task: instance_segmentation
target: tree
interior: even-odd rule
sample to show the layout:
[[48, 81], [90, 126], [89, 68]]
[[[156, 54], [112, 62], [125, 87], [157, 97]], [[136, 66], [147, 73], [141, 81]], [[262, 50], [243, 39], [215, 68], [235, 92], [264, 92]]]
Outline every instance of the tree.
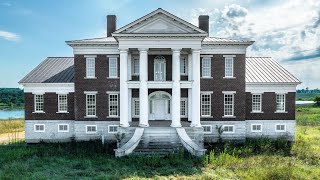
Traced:
[[316, 101], [317, 106], [320, 106], [320, 96], [316, 96], [314, 99], [315, 103]]

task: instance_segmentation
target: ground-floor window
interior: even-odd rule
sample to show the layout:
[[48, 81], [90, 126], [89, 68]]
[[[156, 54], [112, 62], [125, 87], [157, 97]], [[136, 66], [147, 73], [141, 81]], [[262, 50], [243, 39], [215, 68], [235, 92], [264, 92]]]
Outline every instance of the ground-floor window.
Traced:
[[133, 116], [135, 117], [139, 117], [140, 111], [140, 103], [139, 99], [133, 99]]
[[119, 108], [118, 99], [118, 94], [109, 94], [109, 116], [112, 117], [118, 117]]
[[180, 113], [181, 117], [187, 117], [187, 99], [186, 98], [182, 98], [180, 102]]
[[211, 94], [209, 93], [205, 93], [201, 94], [201, 116], [211, 116]]
[[276, 125], [275, 129], [276, 127], [275, 131], [278, 132], [286, 132], [286, 125], [284, 124], [276, 124]]
[[86, 133], [88, 134], [92, 133], [96, 133], [97, 131], [97, 126], [95, 125], [86, 125]]
[[224, 116], [234, 116], [234, 94], [230, 93], [226, 93], [225, 95], [224, 93]]
[[223, 128], [223, 133], [234, 133], [234, 125], [224, 125]]
[[251, 124], [251, 132], [262, 132], [262, 125], [260, 124]]
[[69, 132], [69, 125], [67, 124], [59, 124], [58, 127], [58, 132]]
[[207, 134], [212, 133], [212, 125], [202, 125], [202, 126], [204, 129], [204, 133]]
[[117, 133], [118, 127], [120, 126], [116, 125], [108, 125], [108, 133]]
[[45, 125], [43, 124], [35, 124], [34, 127], [34, 132], [45, 132]]

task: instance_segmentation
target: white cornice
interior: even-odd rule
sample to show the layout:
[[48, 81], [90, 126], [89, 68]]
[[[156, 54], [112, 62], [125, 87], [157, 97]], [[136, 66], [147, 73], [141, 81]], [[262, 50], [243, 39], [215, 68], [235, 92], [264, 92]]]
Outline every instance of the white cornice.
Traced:
[[296, 86], [299, 84], [297, 83], [246, 83], [246, 92], [257, 93], [271, 92], [280, 93], [296, 92]]
[[27, 93], [35, 93], [33, 94], [40, 93], [56, 93], [61, 94], [74, 92], [74, 83], [21, 83], [21, 84], [24, 88], [24, 92]]
[[206, 45], [202, 45], [201, 54], [245, 54], [246, 52], [247, 45], [234, 45], [231, 44], [227, 45], [209, 45], [211, 46]]

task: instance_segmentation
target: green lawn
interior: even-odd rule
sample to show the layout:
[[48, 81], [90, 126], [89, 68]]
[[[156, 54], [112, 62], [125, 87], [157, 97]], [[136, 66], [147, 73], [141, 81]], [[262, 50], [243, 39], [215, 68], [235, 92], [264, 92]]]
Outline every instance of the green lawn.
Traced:
[[231, 144], [215, 145], [211, 146], [212, 151], [202, 158], [195, 158], [183, 153], [162, 158], [156, 156], [152, 157], [131, 157], [117, 158], [113, 157], [114, 144], [103, 147], [99, 141], [87, 142], [76, 142], [60, 144], [47, 144], [27, 145], [23, 143], [18, 143], [7, 145], [0, 145], [0, 179], [139, 179], [143, 178], [160, 179], [319, 179], [320, 175], [320, 125], [319, 120], [320, 108], [309, 106], [297, 107], [297, 131], [296, 142], [291, 144], [281, 139], [274, 141], [264, 138], [256, 140], [249, 140], [244, 144], [239, 145]]

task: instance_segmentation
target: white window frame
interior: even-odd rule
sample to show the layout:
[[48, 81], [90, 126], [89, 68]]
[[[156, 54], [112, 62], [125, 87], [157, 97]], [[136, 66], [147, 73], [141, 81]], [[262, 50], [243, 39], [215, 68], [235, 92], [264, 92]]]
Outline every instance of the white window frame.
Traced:
[[[251, 103], [252, 107], [252, 113], [261, 113], [262, 111], [262, 94], [252, 94], [251, 98], [252, 96], [252, 105]], [[256, 102], [254, 102], [254, 96], [260, 96], [259, 105], [259, 110], [254, 110], [254, 103], [258, 103]]]
[[[45, 124], [34, 124], [34, 132], [45, 132]], [[38, 126], [43, 126], [43, 130], [37, 130], [36, 126], [37, 127]]]
[[140, 74], [139, 70], [140, 72], [140, 60], [138, 56], [133, 56], [132, 59], [132, 75], [135, 75], [136, 76]]
[[[187, 118], [188, 116], [188, 99], [186, 98], [181, 98], [180, 103], [180, 116], [183, 118]], [[185, 104], [185, 105], [184, 109], [185, 113], [186, 114], [182, 115], [182, 110], [181, 112], [182, 106], [181, 108], [182, 102], [186, 103]]]
[[[108, 93], [108, 103], [109, 101], [108, 106], [108, 117], [119, 117], [119, 93]], [[110, 113], [111, 111], [110, 110], [111, 106], [110, 99], [111, 96], [116, 96], [117, 98], [116, 107], [117, 105], [117, 114], [115, 115], [111, 115]]]
[[[44, 113], [44, 94], [34, 94], [34, 113]], [[37, 102], [37, 96], [42, 96], [42, 102]], [[42, 110], [36, 110], [38, 109], [37, 106], [40, 105], [42, 106]]]
[[119, 126], [120, 125], [108, 125], [108, 133], [111, 134], [115, 134], [118, 132], [116, 131], [110, 131], [110, 128], [113, 127], [117, 127], [118, 130]]
[[[251, 132], [262, 132], [262, 128], [263, 128], [262, 124], [251, 124]], [[256, 126], [260, 126], [260, 130], [254, 130], [253, 127]]]
[[[85, 92], [86, 104], [86, 116], [84, 117], [89, 118], [97, 118], [97, 104], [96, 106], [97, 102], [97, 92], [92, 92], [88, 91], [90, 92]], [[95, 104], [94, 102], [94, 115], [89, 115], [88, 112], [88, 96], [90, 95], [94, 95], [95, 99], [94, 97]]]
[[[212, 105], [212, 96], [211, 94], [213, 93], [203, 92], [202, 91], [200, 98], [201, 98], [200, 103], [200, 109], [201, 117], [211, 117]], [[209, 101], [210, 99], [208, 106], [209, 104], [209, 114], [204, 114], [203, 111], [203, 98], [202, 98], [205, 94], [206, 96], [209, 95]], [[205, 105], [207, 105], [206, 103]]]
[[180, 75], [188, 75], [188, 58], [185, 56], [181, 56], [180, 61]]
[[[58, 113], [68, 113], [68, 94], [58, 94]], [[60, 101], [60, 97], [62, 96], [66, 96], [66, 100], [65, 104], [66, 110], [64, 111], [65, 110], [61, 110], [61, 107], [62, 103]]]
[[[97, 132], [97, 125], [86, 125], [86, 134], [96, 134]], [[88, 127], [95, 127], [95, 131], [88, 131]]]
[[[284, 123], [279, 123], [275, 125], [275, 132], [286, 132], [286, 124]], [[280, 126], [284, 126], [284, 130], [278, 130], [277, 127]]]
[[[109, 57], [109, 62], [108, 60], [109, 66], [109, 78], [118, 78], [118, 58], [116, 57]], [[112, 63], [111, 62], [112, 60], [114, 64], [115, 62], [115, 67], [111, 66]], [[116, 73], [114, 74], [110, 73], [112, 72]], [[114, 68], [116, 69], [111, 69]]]
[[95, 68], [96, 70], [95, 65], [95, 57], [86, 57], [86, 78], [96, 78], [95, 75]]
[[[138, 118], [139, 116], [140, 112], [140, 99], [138, 98], [132, 98], [132, 117], [134, 118]], [[135, 103], [135, 102], [139, 102], [139, 106], [137, 107]], [[138, 108], [137, 112], [139, 113], [139, 114], [136, 114], [136, 108]]]
[[[223, 133], [230, 134], [235, 133], [235, 126], [233, 125], [223, 125], [222, 129], [223, 127]], [[225, 127], [232, 127], [232, 130], [234, 131], [225, 131]]]
[[[277, 94], [276, 95], [276, 112], [278, 112], [282, 113], [286, 112], [286, 94], [284, 93], [279, 94], [281, 93]], [[281, 96], [279, 95], [283, 96], [283, 106], [283, 110], [279, 110], [278, 107], [278, 103], [282, 103], [282, 102], [278, 102], [278, 96]]]
[[[202, 125], [202, 126], [204, 129], [204, 134], [211, 134], [212, 132], [212, 125]], [[210, 131], [205, 131], [205, 127], [209, 127]]]
[[[226, 56], [225, 59], [225, 78], [234, 78], [234, 57], [228, 56]], [[228, 65], [228, 61], [231, 61], [231, 63], [229, 64]], [[232, 66], [227, 66], [230, 65], [231, 65]], [[228, 73], [231, 72], [231, 74]]]
[[[202, 78], [209, 78], [213, 77], [211, 75], [211, 58], [209, 57], [203, 57], [202, 60], [201, 68], [201, 72]], [[208, 74], [204, 74], [205, 70], [203, 69], [207, 69], [208, 70]], [[204, 61], [208, 61], [208, 63], [204, 63]], [[205, 64], [209, 66], [206, 67], [204, 66]]]
[[[58, 124], [58, 132], [69, 132], [69, 124]], [[67, 126], [67, 130], [60, 130], [60, 126]]]
[[[222, 117], [235, 117], [234, 113], [234, 109], [235, 95], [234, 97], [235, 93], [236, 92], [223, 92], [224, 96], [223, 94], [224, 100], [224, 116]], [[231, 95], [232, 97], [232, 104], [227, 104], [230, 105], [232, 106], [231, 112], [232, 112], [231, 116], [230, 114], [226, 114], [226, 105], [227, 107], [226, 100], [226, 96], [229, 95], [227, 96]]]

